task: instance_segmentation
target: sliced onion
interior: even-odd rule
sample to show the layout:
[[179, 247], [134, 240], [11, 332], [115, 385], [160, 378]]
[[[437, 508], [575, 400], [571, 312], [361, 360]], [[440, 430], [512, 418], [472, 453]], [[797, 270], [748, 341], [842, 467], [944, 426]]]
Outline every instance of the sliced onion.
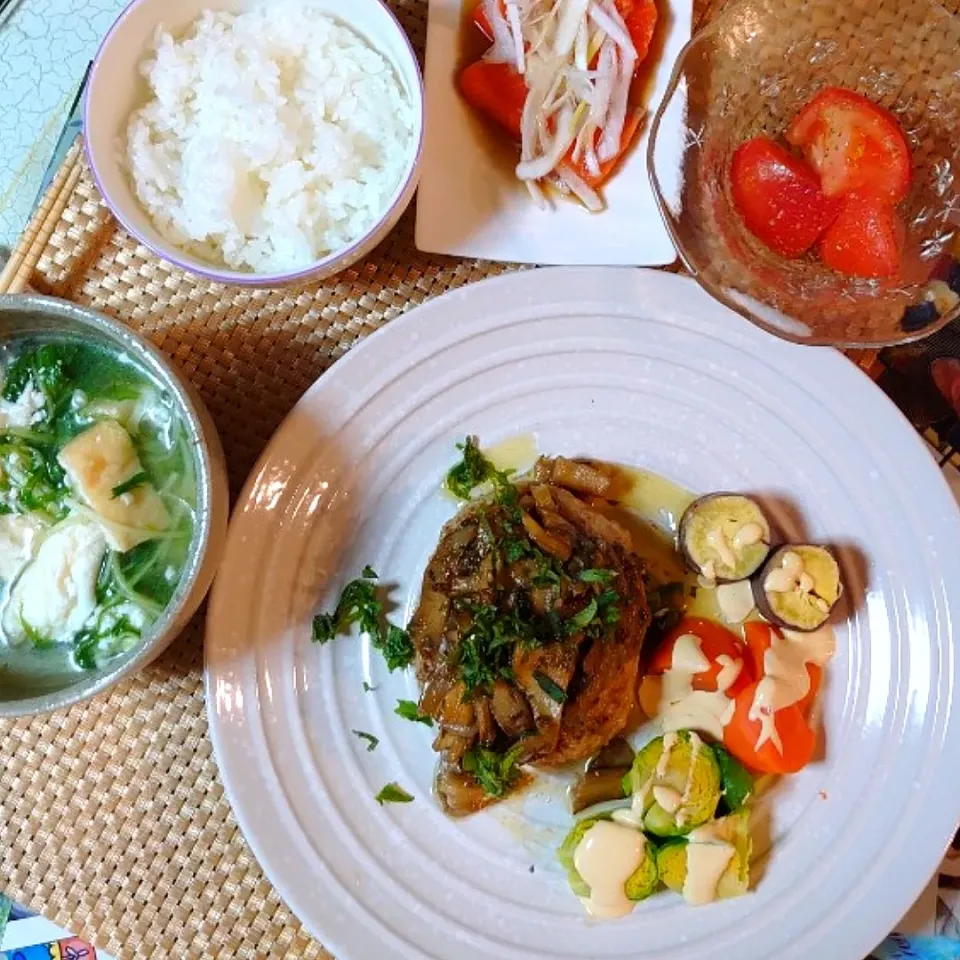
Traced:
[[617, 64], [616, 51], [612, 41], [604, 42], [600, 49], [596, 73], [597, 78], [594, 87], [594, 92], [588, 122], [591, 126], [604, 127], [609, 112], [611, 99], [617, 72]]
[[616, 10], [609, 7], [602, 7], [598, 4], [592, 4], [589, 9], [589, 17], [626, 53], [631, 54], [636, 60], [636, 51], [625, 25]]
[[539, 209], [547, 209], [549, 204], [545, 195], [538, 182], [533, 180], [524, 181], [526, 188], [537, 205]]
[[568, 56], [575, 44], [578, 32], [584, 16], [591, 4], [591, 0], [560, 0], [560, 19], [554, 39], [553, 51], [555, 55], [564, 57]]
[[617, 74], [611, 96], [610, 112], [597, 150], [598, 158], [601, 163], [614, 159], [620, 152], [622, 139], [629, 103], [629, 96], [636, 59], [619, 50]]
[[603, 202], [599, 194], [584, 181], [569, 165], [561, 164], [557, 169], [557, 176], [582, 203], [591, 212], [600, 212], [604, 207]]
[[589, 38], [589, 24], [586, 14], [581, 19], [576, 37], [574, 61], [577, 68], [582, 71], [588, 70], [591, 57], [588, 56]]
[[586, 146], [585, 153], [585, 162], [587, 169], [592, 176], [599, 177], [601, 173], [601, 168], [594, 144], [593, 128], [591, 128], [591, 136]]
[[517, 69], [522, 76], [526, 71], [524, 39], [519, 9], [515, 0], [505, 0], [508, 27], [512, 33]]
[[531, 161], [536, 154], [539, 141], [538, 136], [538, 126], [546, 100], [553, 89], [559, 71], [553, 69], [551, 64], [538, 64], [536, 70], [528, 73], [528, 93], [521, 116], [521, 161]]
[[483, 57], [488, 61], [511, 63], [517, 66], [514, 39], [509, 25], [501, 9], [500, 0], [482, 0], [484, 12], [491, 26], [494, 38], [493, 45]]
[[575, 113], [571, 108], [564, 108], [557, 118], [556, 130], [543, 155], [530, 161], [522, 161], [517, 165], [516, 174], [522, 180], [538, 180], [544, 178], [554, 170], [569, 150], [578, 132], [578, 125]]

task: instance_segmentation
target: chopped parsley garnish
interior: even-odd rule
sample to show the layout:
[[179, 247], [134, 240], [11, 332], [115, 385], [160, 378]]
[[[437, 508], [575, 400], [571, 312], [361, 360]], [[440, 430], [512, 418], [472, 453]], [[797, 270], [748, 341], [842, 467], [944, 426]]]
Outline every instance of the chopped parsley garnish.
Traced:
[[456, 446], [463, 454], [461, 461], [448, 472], [445, 485], [458, 499], [469, 500], [473, 491], [483, 484], [489, 482], [493, 483], [496, 500], [506, 506], [514, 505], [518, 497], [517, 492], [510, 480], [510, 471], [499, 471], [490, 460], [482, 453], [476, 437], [467, 437], [465, 442]]
[[591, 624], [597, 615], [598, 607], [598, 602], [596, 598], [592, 598], [585, 607], [567, 621], [567, 631], [572, 634], [585, 629]]
[[363, 731], [354, 729], [352, 733], [367, 742], [367, 752], [371, 752], [375, 750], [379, 743], [379, 739], [373, 735]]
[[553, 700], [557, 703], [561, 704], [567, 701], [567, 693], [558, 684], [545, 674], [539, 671], [534, 671], [533, 677], [542, 690]]
[[3, 383], [2, 395], [4, 400], [15, 403], [31, 383], [45, 395], [48, 416], [51, 420], [68, 399], [72, 389], [73, 373], [72, 369], [77, 350], [73, 345], [62, 343], [49, 343], [41, 346], [35, 350], [23, 353], [8, 366]]
[[433, 727], [433, 718], [426, 714], [420, 713], [418, 706], [414, 701], [406, 700], [399, 700], [394, 712], [399, 716], [407, 720], [420, 723], [430, 727]]
[[112, 488], [112, 499], [116, 499], [133, 490], [145, 484], [149, 483], [149, 475], [144, 471], [140, 471], [125, 481], [117, 485]]
[[516, 764], [523, 749], [523, 744], [517, 744], [505, 753], [478, 746], [473, 747], [464, 756], [462, 763], [463, 770], [473, 775], [477, 782], [488, 796], [498, 798], [504, 796], [515, 783], [521, 774]]
[[454, 658], [469, 699], [478, 688], [489, 688], [498, 678], [513, 680], [513, 673], [510, 664], [514, 646], [518, 644], [532, 648], [557, 639], [562, 635], [562, 624], [553, 610], [541, 616], [515, 608], [501, 613], [495, 606], [461, 601], [458, 606], [472, 614], [472, 621], [462, 634]]
[[529, 555], [531, 551], [531, 545], [529, 541], [521, 538], [511, 538], [503, 540], [502, 549], [504, 558], [509, 565], [515, 563], [525, 556]]
[[342, 592], [334, 613], [321, 613], [314, 617], [312, 625], [313, 641], [322, 644], [329, 642], [337, 636], [348, 634], [353, 624], [357, 624], [362, 632], [368, 634], [374, 648], [381, 652], [390, 671], [404, 668], [412, 662], [414, 655], [413, 645], [408, 632], [383, 618], [383, 605], [377, 597], [376, 573], [367, 565], [363, 570], [361, 578], [348, 583]]
[[392, 782], [383, 787], [374, 799], [382, 806], [386, 803], [408, 803], [413, 801], [414, 797], [394, 782]]
[[374, 646], [381, 651], [388, 668], [391, 672], [397, 669], [403, 669], [413, 661], [415, 653], [412, 641], [408, 631], [388, 622], [386, 637], [382, 639], [382, 643], [374, 642]]
[[616, 571], [607, 569], [584, 569], [578, 575], [578, 579], [583, 582], [604, 584], [608, 583], [617, 575]]

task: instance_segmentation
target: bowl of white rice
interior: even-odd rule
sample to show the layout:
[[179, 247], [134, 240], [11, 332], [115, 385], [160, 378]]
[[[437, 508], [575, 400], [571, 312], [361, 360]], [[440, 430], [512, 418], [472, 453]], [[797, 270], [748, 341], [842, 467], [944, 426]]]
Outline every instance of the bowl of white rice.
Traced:
[[366, 256], [393, 228], [409, 204], [417, 186], [424, 119], [423, 84], [417, 60], [406, 34], [382, 0], [135, 0], [123, 12], [101, 46], [90, 75], [85, 104], [85, 135], [90, 166], [107, 205], [126, 229], [159, 256], [192, 273], [222, 283], [271, 287], [327, 278]]

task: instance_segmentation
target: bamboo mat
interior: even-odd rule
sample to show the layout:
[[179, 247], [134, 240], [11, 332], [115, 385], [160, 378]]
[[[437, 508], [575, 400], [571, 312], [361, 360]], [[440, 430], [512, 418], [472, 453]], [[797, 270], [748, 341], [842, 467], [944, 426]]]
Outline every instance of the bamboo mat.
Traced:
[[[0, 885], [8, 895], [122, 958], [313, 958], [330, 956], [305, 933], [268, 883], [240, 835], [216, 772], [204, 711], [202, 683], [203, 610], [175, 644], [146, 671], [102, 697], [44, 719], [0, 722], [4, 750], [0, 780]], [[292, 291], [240, 291], [192, 279], [156, 259], [117, 227], [100, 201], [86, 169], [32, 280], [38, 291], [74, 300], [127, 322], [169, 354], [200, 390], [218, 425], [228, 459], [234, 497], [271, 434], [306, 389], [352, 345], [399, 314], [443, 292], [504, 271], [510, 267], [418, 254], [413, 245], [413, 211], [366, 262], [325, 284]], [[425, 0], [390, 0], [418, 51], [423, 51], [426, 21]], [[701, 17], [716, 2], [697, 0]], [[960, 0], [942, 0], [955, 13]]]

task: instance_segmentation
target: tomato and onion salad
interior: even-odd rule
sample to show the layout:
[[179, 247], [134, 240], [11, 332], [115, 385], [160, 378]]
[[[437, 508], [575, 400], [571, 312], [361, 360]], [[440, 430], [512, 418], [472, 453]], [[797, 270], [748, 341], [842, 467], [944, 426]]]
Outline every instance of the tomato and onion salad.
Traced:
[[730, 170], [732, 200], [747, 229], [771, 250], [788, 259], [799, 258], [815, 248], [823, 264], [841, 274], [872, 279], [895, 278], [900, 272], [905, 229], [896, 208], [910, 190], [911, 158], [908, 144], [894, 115], [854, 91], [829, 86], [812, 99], [796, 116], [785, 133], [786, 142], [803, 156], [796, 155], [782, 144], [762, 135], [745, 142], [735, 151]]
[[466, 66], [458, 76], [458, 89], [468, 104], [502, 128], [521, 148], [516, 174], [540, 205], [546, 204], [543, 188], [547, 185], [575, 198], [593, 213], [604, 208], [599, 188], [606, 182], [638, 137], [645, 110], [635, 104], [638, 69], [647, 58], [659, 18], [655, 0], [477, 0], [470, 27], [490, 43], [482, 57]]

